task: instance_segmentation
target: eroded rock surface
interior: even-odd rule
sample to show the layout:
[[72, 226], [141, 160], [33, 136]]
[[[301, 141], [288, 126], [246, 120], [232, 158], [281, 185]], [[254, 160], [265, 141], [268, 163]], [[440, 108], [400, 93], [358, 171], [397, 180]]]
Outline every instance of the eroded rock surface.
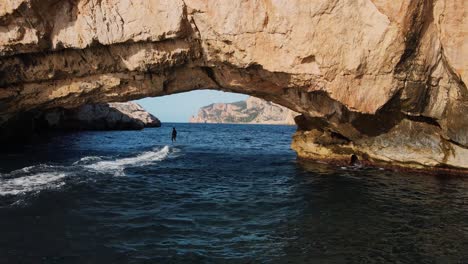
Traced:
[[241, 101], [232, 103], [216, 103], [200, 108], [196, 116], [192, 116], [189, 121], [191, 123], [229, 123], [252, 124], [262, 124], [285, 125], [294, 125], [295, 123], [294, 118], [299, 114], [289, 109], [281, 106], [255, 97], [248, 97], [245, 101]]
[[77, 131], [84, 130], [140, 130], [146, 127], [161, 127], [161, 122], [156, 117], [146, 111], [139, 105], [133, 102], [127, 102], [125, 103], [106, 103], [88, 104], [73, 108], [64, 108], [60, 107], [49, 109], [28, 111], [17, 115], [0, 125], [0, 144], [16, 144], [31, 140], [34, 142], [41, 135], [46, 135], [52, 132]]
[[146, 111], [139, 105], [133, 102], [125, 103], [111, 103], [89, 104], [71, 109], [57, 109], [47, 110], [40, 118], [44, 120], [49, 129], [72, 130], [138, 130], [147, 127], [160, 127], [161, 123], [156, 117]]
[[352, 152], [371, 162], [384, 162], [413, 167], [444, 167], [468, 169], [468, 91], [466, 85], [468, 77], [467, 2], [463, 0], [386, 1], [382, 0], [254, 0], [242, 1], [220, 0], [86, 0], [64, 1], [42, 0], [3, 0], [0, 6], [0, 119], [4, 122], [21, 112], [56, 107], [75, 107], [87, 103], [122, 101], [149, 96], [157, 96], [198, 89], [216, 89], [250, 94], [282, 105], [302, 114], [293, 145], [299, 156], [305, 158], [347, 160]]

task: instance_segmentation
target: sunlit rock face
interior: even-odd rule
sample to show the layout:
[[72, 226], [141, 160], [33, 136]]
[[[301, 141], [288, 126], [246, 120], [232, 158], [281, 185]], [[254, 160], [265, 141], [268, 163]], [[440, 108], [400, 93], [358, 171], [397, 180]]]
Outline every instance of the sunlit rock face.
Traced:
[[57, 108], [44, 111], [39, 117], [45, 124], [47, 129], [52, 130], [68, 130], [72, 131], [77, 130], [139, 130], [148, 127], [160, 127], [161, 123], [159, 119], [143, 109], [139, 104], [132, 102], [124, 103], [111, 103], [89, 104], [83, 105], [79, 107], [71, 109], [67, 109]]
[[192, 116], [189, 120], [190, 123], [224, 123], [247, 124], [258, 124], [281, 125], [295, 125], [295, 121], [294, 118], [299, 114], [289, 109], [273, 103], [251, 96], [244, 101], [240, 101], [232, 103], [216, 103], [206, 106], [200, 108], [196, 116]]
[[468, 77], [467, 2], [463, 0], [421, 0], [417, 1], [395, 0], [251, 0], [247, 1], [217, 0], [86, 0], [64, 1], [42, 0], [3, 0], [0, 5], [0, 118], [3, 122], [21, 112], [56, 107], [74, 107], [87, 103], [122, 101], [150, 96], [157, 96], [198, 89], [215, 89], [245, 93], [278, 103], [302, 114], [297, 120], [299, 129], [294, 138], [293, 147], [300, 157], [312, 159], [347, 160], [352, 153], [372, 163], [382, 162], [413, 167], [443, 167], [468, 169], [468, 92], [466, 85]]

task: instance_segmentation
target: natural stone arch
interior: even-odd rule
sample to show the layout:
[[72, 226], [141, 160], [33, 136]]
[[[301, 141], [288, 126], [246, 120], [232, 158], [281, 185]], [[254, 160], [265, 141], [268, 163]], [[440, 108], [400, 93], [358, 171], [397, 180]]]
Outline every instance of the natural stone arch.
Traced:
[[56, 107], [72, 107], [91, 102], [123, 101], [150, 96], [157, 96], [199, 89], [215, 89], [249, 94], [275, 102], [303, 114], [298, 121], [300, 129], [293, 145], [300, 157], [321, 159], [346, 160], [353, 152], [372, 162], [388, 162], [404, 166], [468, 168], [468, 119], [465, 114], [468, 109], [468, 92], [466, 86], [468, 63], [463, 59], [467, 43], [464, 31], [468, 23], [464, 13], [466, 2], [442, 0], [400, 1], [360, 0], [282, 1], [260, 0], [245, 1], [217, 0], [139, 0], [135, 1], [109, 0], [104, 1], [92, 0], [56, 1], [48, 0], [8, 0], [0, 6], [0, 118], [4, 121], [23, 111]]

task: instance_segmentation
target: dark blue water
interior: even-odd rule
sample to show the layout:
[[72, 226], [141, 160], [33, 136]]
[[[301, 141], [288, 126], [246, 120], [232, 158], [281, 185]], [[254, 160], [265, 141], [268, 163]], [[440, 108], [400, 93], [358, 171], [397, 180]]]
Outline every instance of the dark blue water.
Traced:
[[317, 164], [300, 164], [289, 146], [295, 127], [283, 126], [177, 124], [180, 139], [174, 144], [170, 144], [171, 124], [165, 124], [162, 128], [148, 129], [142, 131], [86, 132], [50, 137], [37, 143], [11, 149], [3, 149], [0, 158], [0, 263], [468, 263], [468, 181], [466, 177], [448, 177], [361, 168], [343, 168]]

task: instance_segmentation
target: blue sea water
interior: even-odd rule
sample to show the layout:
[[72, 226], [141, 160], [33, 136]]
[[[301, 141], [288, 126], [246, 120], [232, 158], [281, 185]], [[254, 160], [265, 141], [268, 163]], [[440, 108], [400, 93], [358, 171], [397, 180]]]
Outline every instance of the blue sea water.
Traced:
[[[161, 127], [138, 131], [82, 132], [51, 136], [34, 143], [2, 149], [0, 153], [0, 263], [468, 263], [468, 178], [408, 173], [378, 169], [330, 166], [323, 164], [298, 162], [289, 144], [296, 127], [287, 126], [188, 124], [165, 124]], [[172, 144], [170, 140], [172, 125], [178, 129], [178, 141]]]

